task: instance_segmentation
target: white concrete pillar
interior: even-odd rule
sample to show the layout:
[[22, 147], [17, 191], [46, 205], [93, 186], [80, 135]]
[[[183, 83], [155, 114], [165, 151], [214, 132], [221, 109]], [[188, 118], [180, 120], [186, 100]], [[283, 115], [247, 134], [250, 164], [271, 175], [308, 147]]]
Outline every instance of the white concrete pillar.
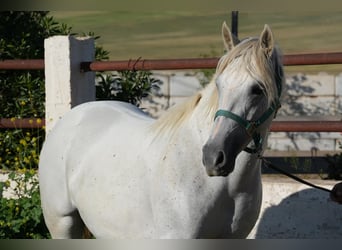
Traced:
[[95, 72], [80, 73], [80, 62], [85, 61], [93, 61], [95, 56], [95, 50], [94, 39], [89, 37], [83, 38], [77, 38], [70, 36], [55, 36], [46, 39], [44, 44], [45, 48], [45, 69], [46, 117], [46, 135], [49, 133], [57, 121], [70, 109], [79, 104], [95, 100]]

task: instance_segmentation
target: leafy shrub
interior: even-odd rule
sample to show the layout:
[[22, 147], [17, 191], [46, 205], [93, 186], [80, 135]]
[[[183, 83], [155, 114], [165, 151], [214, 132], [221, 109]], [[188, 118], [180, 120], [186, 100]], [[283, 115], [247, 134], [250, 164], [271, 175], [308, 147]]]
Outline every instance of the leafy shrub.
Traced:
[[[71, 28], [64, 24], [57, 23], [53, 18], [48, 16], [48, 12], [22, 12], [7, 11], [0, 14], [0, 59], [40, 59], [44, 57], [44, 39], [50, 36], [57, 35], [66, 35], [71, 34]], [[15, 70], [4, 70], [0, 72], [0, 112], [1, 118], [37, 118], [44, 117], [45, 111], [44, 105], [45, 101], [45, 95], [44, 70], [23, 70], [19, 71]], [[45, 134], [44, 129], [30, 129], [32, 130], [10, 129], [6, 130], [2, 129], [0, 132], [0, 167], [3, 169], [37, 168], [38, 157]]]
[[96, 90], [97, 100], [117, 100], [131, 103], [139, 107], [142, 98], [147, 97], [151, 92], [159, 90], [159, 85], [163, 83], [159, 80], [152, 77], [152, 73], [148, 71], [127, 71], [119, 71], [112, 74], [105, 74], [107, 75], [98, 74], [99, 79], [96, 86]]
[[[47, 16], [48, 12], [16, 12], [11, 11], [7, 12], [2, 12], [0, 16], [0, 59], [40, 59], [44, 57], [44, 39], [50, 36], [57, 35], [66, 35], [71, 33], [71, 28], [63, 24], [59, 24], [51, 17]], [[43, 117], [44, 113], [45, 90], [44, 85], [44, 70], [23, 71], [11, 70], [9, 71], [0, 71], [0, 116], [9, 118], [14, 117], [22, 118], [23, 117]]]
[[[37, 180], [33, 175], [38, 165], [38, 157], [45, 135], [44, 128], [40, 129], [0, 129], [0, 169], [10, 170], [9, 180], [4, 183], [0, 183], [0, 238], [47, 238], [49, 235], [43, 219]], [[48, 16], [48, 12], [17, 12], [10, 11], [0, 13], [0, 60], [11, 59], [40, 59], [44, 57], [44, 39], [50, 36], [71, 34], [71, 28], [64, 24], [57, 23], [53, 18]], [[45, 87], [43, 70], [6, 70], [1, 70], [0, 75], [0, 118], [10, 118], [14, 120], [18, 118], [37, 118], [44, 117]], [[3, 191], [8, 191], [10, 184], [14, 184], [13, 194], [16, 198], [7, 199], [3, 197]], [[38, 119], [38, 123], [42, 121]]]
[[[49, 238], [50, 236], [47, 228], [45, 225], [42, 212], [40, 205], [40, 199], [37, 176], [34, 170], [28, 170], [24, 169], [18, 172], [11, 172], [9, 175], [9, 179], [5, 182], [0, 182], [0, 238], [5, 239], [5, 238], [28, 239], [34, 239]], [[3, 197], [4, 191], [11, 191], [11, 198]]]
[[[40, 149], [44, 139], [44, 133], [42, 133], [42, 129], [15, 129], [13, 130], [7, 130], [1, 131], [0, 136], [0, 165], [2, 169], [9, 170], [15, 170], [28, 168], [29, 169], [36, 169], [38, 165]], [[38, 123], [41, 122], [38, 118]]]

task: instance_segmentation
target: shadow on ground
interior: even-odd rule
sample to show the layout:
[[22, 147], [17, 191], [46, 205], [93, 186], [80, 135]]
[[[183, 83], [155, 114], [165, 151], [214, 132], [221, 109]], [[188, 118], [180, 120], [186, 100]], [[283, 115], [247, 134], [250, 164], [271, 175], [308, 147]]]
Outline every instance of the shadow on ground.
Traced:
[[271, 206], [265, 210], [263, 214], [261, 214], [257, 225], [256, 226], [255, 238], [259, 238], [270, 239], [274, 238], [281, 239], [333, 239], [342, 238], [342, 206], [330, 200], [328, 194], [319, 190], [311, 189], [304, 189], [304, 190], [294, 193], [285, 198], [277, 205]]

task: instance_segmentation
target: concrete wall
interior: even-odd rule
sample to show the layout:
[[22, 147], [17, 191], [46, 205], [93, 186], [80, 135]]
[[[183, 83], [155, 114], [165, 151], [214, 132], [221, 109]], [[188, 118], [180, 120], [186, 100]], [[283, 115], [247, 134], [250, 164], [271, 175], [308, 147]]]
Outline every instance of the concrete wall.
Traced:
[[[342, 74], [333, 75], [322, 73], [314, 75], [298, 73], [286, 76], [286, 87], [284, 91], [285, 95], [282, 101], [282, 107], [278, 112], [277, 120], [315, 119], [320, 120], [342, 120]], [[324, 155], [332, 151], [339, 150], [339, 144], [342, 139], [341, 133], [271, 133], [268, 142], [268, 154], [275, 151], [279, 156], [279, 152], [286, 152], [287, 155], [294, 156], [309, 155], [312, 150], [317, 155]], [[195, 72], [187, 71], [183, 72], [165, 71], [163, 72], [157, 71], [153, 75], [164, 82], [160, 92], [161, 96], [152, 98], [153, 101], [145, 101], [142, 106], [155, 117], [159, 116], [172, 105], [183, 101], [202, 88]]]
[[[342, 117], [342, 75], [330, 75], [325, 73], [321, 73], [316, 75], [302, 74], [288, 75], [286, 78], [286, 94], [283, 99], [282, 103], [282, 107], [279, 113], [279, 120], [290, 118], [293, 119], [301, 119], [334, 120], [341, 121]], [[341, 133], [271, 133], [268, 146], [270, 150], [277, 151], [284, 151], [296, 153], [296, 151], [330, 151], [339, 150], [339, 144], [342, 138]]]

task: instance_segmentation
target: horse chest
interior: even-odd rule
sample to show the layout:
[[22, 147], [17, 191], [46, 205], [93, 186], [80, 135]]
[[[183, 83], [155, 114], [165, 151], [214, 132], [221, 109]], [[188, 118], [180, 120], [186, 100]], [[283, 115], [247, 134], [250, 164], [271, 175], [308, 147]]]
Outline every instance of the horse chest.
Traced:
[[154, 213], [155, 225], [158, 227], [157, 231], [161, 233], [160, 238], [222, 238], [229, 234], [231, 224], [234, 213], [234, 202], [228, 197], [225, 178], [215, 179], [193, 177], [186, 177], [184, 182], [180, 183], [167, 184], [167, 181], [161, 181], [159, 186], [152, 201]]

